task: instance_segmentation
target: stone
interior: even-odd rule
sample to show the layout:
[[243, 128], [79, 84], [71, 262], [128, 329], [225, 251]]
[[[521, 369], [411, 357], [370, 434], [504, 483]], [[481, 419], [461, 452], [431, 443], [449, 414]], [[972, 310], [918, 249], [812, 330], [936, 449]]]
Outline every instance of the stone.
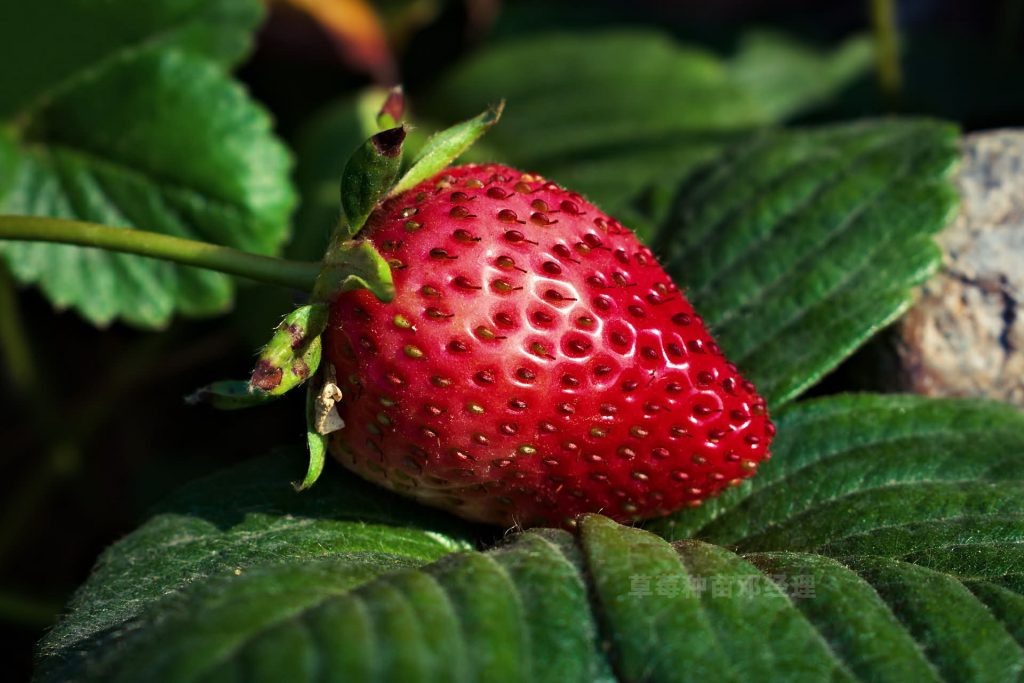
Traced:
[[1024, 405], [1024, 272], [1024, 130], [995, 130], [965, 136], [961, 164], [956, 180], [962, 203], [955, 221], [937, 238], [946, 256], [940, 272], [922, 287], [919, 300], [898, 325], [896, 348], [901, 367], [900, 388], [931, 396], [983, 397]]

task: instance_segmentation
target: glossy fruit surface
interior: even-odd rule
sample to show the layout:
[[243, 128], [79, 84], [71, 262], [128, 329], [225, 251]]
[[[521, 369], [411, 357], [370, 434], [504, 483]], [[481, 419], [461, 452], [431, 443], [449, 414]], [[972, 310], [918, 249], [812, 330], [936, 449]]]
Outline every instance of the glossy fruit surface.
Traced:
[[599, 512], [621, 521], [659, 516], [698, 502], [751, 475], [765, 457], [774, 430], [761, 397], [726, 359], [684, 296], [632, 232], [577, 195], [541, 178], [496, 165], [455, 167], [386, 202], [371, 216], [364, 233], [391, 263], [396, 291], [395, 301], [385, 305], [364, 290], [341, 294], [333, 305], [323, 348], [345, 396], [337, 408], [348, 426], [332, 436], [332, 451], [344, 465], [371, 481], [473, 520], [506, 525], [567, 525], [582, 512]]

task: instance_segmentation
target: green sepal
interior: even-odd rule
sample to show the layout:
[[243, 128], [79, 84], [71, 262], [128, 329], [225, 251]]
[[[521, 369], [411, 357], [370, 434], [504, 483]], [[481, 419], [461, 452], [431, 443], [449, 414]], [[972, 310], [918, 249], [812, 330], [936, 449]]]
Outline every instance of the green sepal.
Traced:
[[394, 298], [395, 290], [390, 266], [386, 260], [369, 240], [352, 240], [332, 244], [324, 258], [324, 264], [313, 291], [313, 301], [330, 302], [337, 293], [361, 289], [367, 289], [383, 302], [388, 303]]
[[402, 86], [397, 85], [390, 89], [377, 115], [376, 120], [379, 129], [383, 130], [400, 126], [404, 117], [405, 107], [405, 98]]
[[400, 126], [375, 134], [354, 152], [344, 168], [341, 184], [341, 203], [345, 218], [348, 235], [353, 236], [358, 233], [375, 207], [388, 193], [400, 170], [402, 146], [406, 135], [406, 127]]
[[335, 409], [335, 404], [342, 399], [342, 392], [337, 385], [334, 367], [328, 362], [317, 373], [307, 385], [306, 403], [307, 439], [309, 462], [306, 474], [302, 482], [292, 484], [297, 491], [306, 490], [316, 482], [323, 470], [327, 446], [327, 435], [344, 428], [345, 424]]
[[200, 388], [185, 398], [186, 402], [191, 405], [206, 404], [221, 410], [232, 410], [243, 409], [261, 405], [276, 399], [276, 396], [254, 389], [250, 382], [243, 380], [220, 380]]
[[321, 353], [320, 335], [326, 326], [328, 311], [326, 303], [314, 303], [302, 306], [291, 312], [278, 326], [271, 339], [261, 352], [250, 381], [254, 391], [260, 391], [275, 396], [283, 394], [304, 382], [318, 370]]
[[321, 388], [320, 376], [318, 372], [317, 378], [308, 383], [306, 391], [306, 419], [307, 423], [306, 436], [309, 459], [307, 471], [304, 478], [301, 482], [292, 484], [296, 491], [303, 491], [311, 487], [319, 477], [324, 467], [327, 436], [318, 432], [316, 427], [318, 412], [318, 399]]
[[504, 100], [476, 117], [455, 125], [430, 137], [426, 142], [409, 169], [391, 190], [390, 195], [398, 194], [413, 187], [444, 169], [476, 142], [484, 133], [498, 122], [505, 105]]

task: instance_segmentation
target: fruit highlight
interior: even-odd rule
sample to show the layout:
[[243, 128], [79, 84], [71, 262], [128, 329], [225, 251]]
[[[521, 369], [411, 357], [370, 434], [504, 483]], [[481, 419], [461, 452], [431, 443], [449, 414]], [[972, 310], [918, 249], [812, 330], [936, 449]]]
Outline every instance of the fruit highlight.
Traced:
[[324, 358], [334, 367], [343, 395], [337, 409], [347, 428], [330, 435], [331, 451], [347, 468], [378, 484], [473, 520], [504, 525], [571, 525], [578, 514], [597, 511], [623, 522], [658, 516], [695, 504], [752, 475], [765, 458], [774, 432], [764, 401], [724, 356], [685, 297], [633, 233], [580, 196], [542, 178], [497, 165], [468, 165], [448, 169], [387, 200], [371, 214], [360, 237], [370, 240], [391, 265], [395, 289], [394, 301], [384, 304], [364, 289], [338, 294], [324, 336]]

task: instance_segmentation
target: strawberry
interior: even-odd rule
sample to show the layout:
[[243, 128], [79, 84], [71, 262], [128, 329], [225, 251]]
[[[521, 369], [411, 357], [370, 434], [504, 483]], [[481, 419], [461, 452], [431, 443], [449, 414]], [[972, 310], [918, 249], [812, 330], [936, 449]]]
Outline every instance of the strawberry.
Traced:
[[453, 167], [387, 200], [370, 215], [363, 233], [392, 264], [395, 292], [394, 301], [384, 304], [364, 289], [342, 293], [332, 303], [323, 347], [344, 394], [337, 408], [347, 427], [331, 435], [330, 449], [343, 464], [366, 479], [472, 520], [503, 525], [569, 525], [582, 512], [600, 512], [622, 522], [649, 518], [694, 505], [753, 474], [767, 453], [774, 430], [763, 399], [726, 359], [682, 293], [633, 233], [578, 195], [540, 177], [494, 164]]

